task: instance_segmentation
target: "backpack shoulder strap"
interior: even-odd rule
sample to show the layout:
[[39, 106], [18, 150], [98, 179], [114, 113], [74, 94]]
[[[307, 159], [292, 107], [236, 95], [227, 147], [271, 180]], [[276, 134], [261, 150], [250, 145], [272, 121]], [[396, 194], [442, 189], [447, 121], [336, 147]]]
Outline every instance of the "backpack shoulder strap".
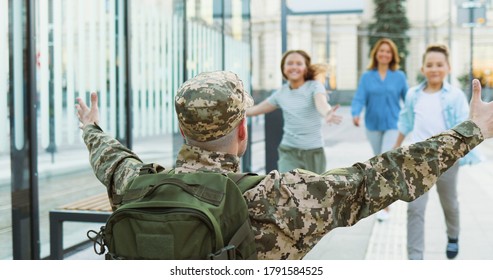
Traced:
[[[166, 170], [165, 168], [158, 164], [152, 163], [148, 164], [145, 164], [140, 168], [138, 176], [161, 173], [173, 174], [174, 173], [174, 169]], [[123, 197], [126, 195], [121, 195], [113, 194], [112, 197], [113, 204], [118, 206], [119, 205], [123, 202]]]
[[[141, 167], [139, 171], [139, 176], [142, 175], [151, 174], [160, 173], [165, 171], [165, 168], [158, 164], [152, 163], [148, 164], [146, 164]], [[171, 172], [171, 170], [166, 171], [169, 172]]]
[[257, 185], [257, 184], [265, 178], [265, 175], [259, 175], [255, 173], [228, 173], [227, 176], [237, 184], [242, 193]]

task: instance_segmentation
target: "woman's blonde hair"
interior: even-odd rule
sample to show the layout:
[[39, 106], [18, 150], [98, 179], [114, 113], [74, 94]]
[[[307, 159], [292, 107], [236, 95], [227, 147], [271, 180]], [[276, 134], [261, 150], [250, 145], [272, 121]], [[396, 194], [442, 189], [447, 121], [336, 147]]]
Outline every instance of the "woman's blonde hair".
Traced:
[[397, 47], [394, 42], [390, 39], [386, 38], [382, 38], [375, 43], [374, 46], [371, 51], [370, 56], [370, 61], [368, 65], [367, 69], [371, 70], [372, 69], [376, 69], [378, 66], [378, 62], [376, 58], [376, 55], [381, 45], [386, 44], [390, 46], [392, 53], [392, 59], [388, 67], [392, 70], [396, 70], [400, 68], [400, 58], [399, 56]]

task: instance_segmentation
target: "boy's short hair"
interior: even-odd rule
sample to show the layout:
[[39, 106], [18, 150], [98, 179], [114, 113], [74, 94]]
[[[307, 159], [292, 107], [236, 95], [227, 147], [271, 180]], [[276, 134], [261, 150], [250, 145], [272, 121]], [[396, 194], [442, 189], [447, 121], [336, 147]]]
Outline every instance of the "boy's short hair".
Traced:
[[426, 49], [423, 55], [422, 60], [423, 65], [427, 54], [431, 52], [438, 52], [444, 54], [446, 58], [447, 63], [450, 64], [449, 61], [449, 52], [447, 46], [443, 44], [430, 44]]

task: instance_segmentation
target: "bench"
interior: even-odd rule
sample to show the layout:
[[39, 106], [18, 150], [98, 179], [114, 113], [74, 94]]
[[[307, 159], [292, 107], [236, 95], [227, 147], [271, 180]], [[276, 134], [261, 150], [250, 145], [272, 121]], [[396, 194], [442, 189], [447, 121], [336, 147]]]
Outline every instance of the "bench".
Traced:
[[63, 237], [63, 222], [67, 221], [80, 222], [96, 222], [105, 223], [109, 217], [112, 211], [108, 197], [106, 193], [95, 195], [60, 207], [50, 211], [49, 215], [50, 229], [50, 258], [54, 260], [60, 260], [64, 258]]

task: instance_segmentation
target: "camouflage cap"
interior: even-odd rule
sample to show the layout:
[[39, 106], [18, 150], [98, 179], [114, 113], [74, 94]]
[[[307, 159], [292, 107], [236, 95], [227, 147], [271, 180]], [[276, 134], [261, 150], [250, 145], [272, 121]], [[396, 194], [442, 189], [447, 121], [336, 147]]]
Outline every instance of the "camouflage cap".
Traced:
[[175, 100], [175, 108], [180, 126], [186, 136], [194, 140], [202, 142], [210, 141], [223, 137], [233, 130], [245, 116], [245, 110], [253, 105], [253, 98], [243, 89], [243, 83], [237, 75], [228, 71], [215, 71], [213, 72], [204, 72], [185, 82], [178, 90]]

